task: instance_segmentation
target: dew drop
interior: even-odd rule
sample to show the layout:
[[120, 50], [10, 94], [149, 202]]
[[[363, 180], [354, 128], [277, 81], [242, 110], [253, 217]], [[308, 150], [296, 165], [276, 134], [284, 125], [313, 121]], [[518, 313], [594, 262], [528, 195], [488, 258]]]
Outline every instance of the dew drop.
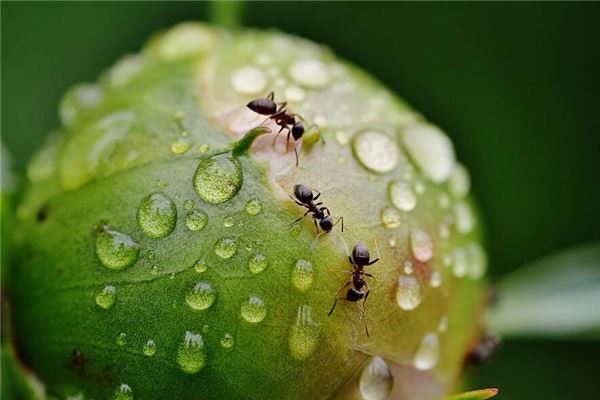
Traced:
[[464, 249], [458, 248], [453, 251], [452, 255], [453, 265], [453, 273], [455, 277], [460, 278], [466, 276], [468, 269], [469, 264], [467, 254]]
[[304, 292], [308, 291], [312, 286], [314, 282], [314, 272], [312, 263], [310, 261], [303, 259], [299, 259], [292, 270], [291, 277], [291, 282], [299, 291]]
[[127, 343], [127, 337], [126, 333], [121, 333], [116, 336], [115, 341], [116, 344], [121, 347], [125, 346]]
[[237, 249], [236, 239], [228, 237], [225, 237], [218, 240], [215, 244], [214, 248], [215, 254], [224, 259], [228, 259], [232, 257], [236, 253]]
[[312, 318], [312, 310], [310, 305], [303, 305], [298, 308], [296, 322], [291, 326], [289, 340], [289, 347], [291, 356], [297, 360], [303, 360], [309, 357], [315, 350], [319, 335], [319, 328], [317, 323]]
[[172, 153], [176, 155], [180, 155], [185, 153], [191, 148], [192, 144], [187, 140], [183, 138], [178, 138], [171, 142], [170, 148]]
[[228, 228], [233, 226], [235, 224], [235, 220], [233, 216], [226, 216], [223, 220], [223, 225]]
[[104, 226], [96, 238], [95, 246], [96, 254], [98, 258], [104, 266], [110, 269], [117, 270], [127, 267], [134, 263], [139, 258], [140, 247], [131, 237], [125, 234]]
[[115, 303], [117, 290], [115, 286], [107, 285], [96, 295], [95, 300], [96, 304], [100, 307], [104, 309], [108, 309], [112, 307]]
[[401, 275], [398, 279], [398, 285], [396, 295], [396, 299], [398, 304], [402, 309], [407, 311], [415, 309], [420, 304], [421, 300], [420, 286], [418, 282], [415, 277]]
[[226, 332], [220, 340], [220, 343], [223, 348], [229, 348], [233, 347], [234, 343], [234, 339], [232, 335]]
[[116, 390], [113, 395], [112, 399], [115, 400], [133, 400], [134, 397], [133, 392], [130, 386], [126, 384], [121, 384]]
[[424, 335], [419, 346], [415, 355], [414, 361], [414, 365], [416, 369], [421, 370], [428, 370], [436, 366], [438, 361], [439, 355], [439, 338], [436, 333], [431, 333], [431, 332]]
[[246, 212], [250, 215], [257, 215], [262, 209], [262, 203], [259, 201], [255, 199], [251, 199], [246, 203], [245, 208]]
[[439, 196], [438, 201], [440, 208], [445, 210], [449, 208], [450, 207], [450, 203], [451, 201], [449, 196], [445, 193], [441, 193]]
[[470, 208], [466, 203], [462, 202], [455, 205], [454, 210], [454, 214], [456, 221], [456, 227], [459, 232], [464, 234], [468, 233], [472, 231], [475, 225], [475, 220]]
[[267, 259], [265, 255], [261, 253], [257, 253], [249, 259], [248, 264], [248, 268], [251, 274], [257, 274], [261, 272], [268, 267], [268, 263]]
[[184, 208], [189, 211], [190, 210], [194, 209], [195, 207], [196, 206], [194, 201], [190, 199], [188, 199], [184, 201]]
[[262, 70], [253, 66], [248, 65], [238, 69], [238, 70], [234, 72], [231, 78], [231, 85], [235, 91], [241, 94], [247, 94], [245, 95], [255, 94], [264, 91], [267, 84], [267, 80]]
[[438, 326], [438, 331], [442, 333], [447, 331], [448, 327], [448, 318], [447, 316], [443, 316], [440, 320]]
[[195, 264], [194, 265], [194, 270], [199, 273], [202, 273], [206, 271], [208, 267], [208, 265], [204, 258], [200, 258], [202, 259], [197, 260]]
[[208, 219], [208, 215], [203, 210], [199, 209], [196, 209], [186, 212], [185, 223], [188, 229], [192, 231], [198, 231], [203, 229], [207, 225]]
[[404, 132], [404, 143], [412, 158], [426, 175], [434, 182], [439, 183], [446, 181], [449, 177], [455, 163], [455, 159], [454, 150], [451, 142], [445, 134], [438, 128], [432, 125], [426, 124], [418, 124], [407, 128]]
[[203, 310], [207, 309], [212, 306], [215, 300], [216, 295], [214, 290], [211, 284], [204, 281], [202, 281], [197, 283], [191, 288], [186, 296], [185, 300], [189, 307], [196, 310]]
[[155, 355], [156, 353], [156, 346], [155, 341], [151, 339], [144, 343], [142, 350], [144, 355], [150, 357]]
[[313, 59], [303, 59], [297, 61], [290, 66], [289, 70], [289, 74], [293, 80], [306, 87], [313, 88], [319, 88], [327, 84], [330, 79], [330, 75], [327, 66], [319, 60]]
[[284, 98], [289, 102], [300, 102], [304, 101], [305, 97], [305, 92], [301, 87], [297, 86], [293, 85], [295, 86], [290, 86], [285, 89], [284, 94]]
[[411, 233], [411, 250], [413, 255], [415, 259], [421, 262], [426, 262], [430, 260], [433, 256], [433, 242], [429, 234], [423, 230], [419, 229], [413, 229]]
[[341, 145], [347, 145], [350, 141], [352, 137], [350, 133], [346, 131], [340, 130], [335, 132], [334, 137], [337, 142]]
[[396, 209], [391, 207], [384, 207], [381, 212], [381, 220], [384, 227], [390, 229], [396, 228], [400, 226], [402, 221], [402, 217]]
[[262, 299], [256, 295], [252, 295], [241, 305], [240, 314], [243, 319], [248, 322], [253, 323], [259, 323], [265, 318], [267, 314], [267, 310]]
[[160, 271], [159, 266], [157, 265], [153, 265], [151, 268], [150, 273], [153, 275], [157, 275]]
[[405, 260], [403, 264], [403, 269], [405, 273], [405, 274], [409, 275], [413, 273], [414, 269], [413, 267], [413, 263], [409, 260]]
[[206, 358], [204, 350], [204, 344], [202, 336], [199, 334], [188, 331], [185, 334], [183, 342], [179, 346], [177, 354], [177, 361], [182, 371], [187, 374], [194, 374], [200, 371], [205, 366]]
[[193, 179], [194, 188], [201, 199], [212, 204], [217, 204], [225, 202], [233, 198], [241, 187], [243, 179], [241, 167], [238, 160], [225, 154], [222, 154], [202, 159], [199, 164], [195, 172]]
[[369, 170], [378, 173], [386, 173], [395, 169], [400, 161], [401, 156], [399, 148], [397, 144], [392, 138], [385, 134], [377, 131], [367, 131], [360, 134], [354, 139], [353, 144], [354, 153], [360, 163]]
[[389, 195], [391, 199], [393, 205], [399, 209], [407, 212], [413, 210], [417, 204], [417, 200], [416, 196], [412, 190], [411, 186], [408, 182], [402, 181], [395, 181], [389, 184]]
[[436, 270], [432, 272], [430, 278], [430, 283], [431, 287], [436, 288], [441, 286], [442, 282], [442, 276], [440, 272]]
[[374, 356], [370, 361], [365, 368], [364, 368], [360, 377], [359, 386], [360, 392], [363, 400], [383, 400], [387, 399], [393, 387], [394, 380], [389, 367], [382, 357]]
[[177, 209], [172, 199], [162, 192], [155, 192], [145, 197], [141, 202], [138, 208], [137, 215], [138, 224], [148, 238], [162, 238], [167, 236], [172, 232], [175, 227], [177, 218]]
[[468, 271], [468, 276], [473, 279], [480, 279], [484, 274], [487, 268], [487, 259], [486, 255], [484, 251], [478, 243], [472, 243], [467, 246], [466, 250], [468, 254], [470, 263], [469, 262], [470, 267]]
[[458, 163], [456, 163], [453, 169], [448, 182], [450, 192], [457, 198], [462, 198], [468, 194], [470, 187], [470, 177], [468, 172], [465, 167]]

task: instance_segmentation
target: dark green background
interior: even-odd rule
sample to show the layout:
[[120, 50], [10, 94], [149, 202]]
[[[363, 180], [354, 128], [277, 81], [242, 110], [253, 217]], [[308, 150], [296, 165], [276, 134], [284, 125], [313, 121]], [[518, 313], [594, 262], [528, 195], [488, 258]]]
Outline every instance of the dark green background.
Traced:
[[[578, 243], [600, 239], [600, 99], [600, 3], [532, 3], [280, 3], [247, 3], [245, 21], [248, 26], [273, 27], [329, 45], [335, 52], [371, 72], [451, 135], [459, 157], [472, 172], [473, 190], [480, 203], [487, 227], [493, 273], [497, 277], [544, 255]], [[58, 125], [57, 106], [61, 95], [73, 83], [92, 80], [123, 53], [137, 51], [150, 33], [185, 19], [207, 19], [206, 3], [2, 3], [2, 140], [13, 154], [15, 165], [20, 171], [46, 134]], [[523, 340], [506, 342], [491, 366], [475, 374], [471, 386], [500, 386], [504, 399], [554, 399], [597, 398], [600, 346], [597, 342], [562, 342]]]

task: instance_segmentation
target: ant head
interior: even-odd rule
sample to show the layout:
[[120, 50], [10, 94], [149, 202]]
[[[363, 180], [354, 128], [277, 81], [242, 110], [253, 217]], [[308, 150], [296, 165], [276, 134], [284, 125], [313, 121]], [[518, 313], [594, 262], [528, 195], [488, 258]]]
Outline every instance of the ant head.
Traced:
[[319, 221], [319, 225], [322, 230], [326, 232], [330, 232], [333, 228], [333, 218], [330, 216], [326, 216]]
[[354, 263], [359, 266], [363, 266], [369, 263], [370, 259], [370, 255], [369, 250], [365, 244], [358, 242], [354, 247], [352, 253], [352, 258]]
[[256, 98], [248, 103], [247, 106], [249, 108], [253, 111], [259, 114], [264, 115], [271, 115], [277, 112], [277, 105], [272, 99], [266, 98]]
[[313, 193], [311, 189], [304, 185], [298, 184], [294, 186], [294, 194], [297, 199], [301, 202], [306, 204], [313, 200]]
[[295, 123], [292, 128], [292, 135], [296, 141], [297, 140], [299, 139], [303, 136], [304, 132], [304, 126], [303, 122], [299, 121]]

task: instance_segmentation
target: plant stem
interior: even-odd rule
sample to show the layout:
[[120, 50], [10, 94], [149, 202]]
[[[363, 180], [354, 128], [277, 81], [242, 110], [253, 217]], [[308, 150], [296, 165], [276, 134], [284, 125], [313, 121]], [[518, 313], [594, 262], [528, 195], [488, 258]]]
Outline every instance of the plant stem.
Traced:
[[229, 28], [234, 28], [242, 24], [243, 17], [244, 5], [245, 5], [243, 0], [214, 0], [209, 2], [208, 6], [209, 12], [208, 11], [209, 19], [212, 23]]

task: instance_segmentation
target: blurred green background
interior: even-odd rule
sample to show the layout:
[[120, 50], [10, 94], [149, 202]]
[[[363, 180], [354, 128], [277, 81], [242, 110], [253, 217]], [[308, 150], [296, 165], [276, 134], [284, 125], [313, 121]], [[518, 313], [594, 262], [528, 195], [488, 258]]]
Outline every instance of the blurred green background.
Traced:
[[[329, 45], [335, 52], [372, 73], [450, 135], [455, 144], [458, 156], [471, 172], [474, 190], [486, 222], [493, 277], [499, 277], [530, 261], [572, 245], [600, 239], [600, 41], [600, 3], [334, 3], [256, 2], [246, 4], [245, 25], [265, 28], [272, 27]], [[124, 53], [137, 51], [152, 32], [187, 19], [207, 20], [207, 4], [187, 2], [118, 3], [2, 2], [2, 105], [2, 140], [12, 155], [15, 168], [22, 172], [29, 157], [52, 129], [58, 126], [57, 105], [62, 94], [73, 83], [92, 80]], [[587, 341], [557, 341], [528, 339], [506, 341], [491, 365], [473, 374], [469, 387], [501, 387], [503, 399], [553, 399], [598, 398], [597, 383], [600, 343]]]

